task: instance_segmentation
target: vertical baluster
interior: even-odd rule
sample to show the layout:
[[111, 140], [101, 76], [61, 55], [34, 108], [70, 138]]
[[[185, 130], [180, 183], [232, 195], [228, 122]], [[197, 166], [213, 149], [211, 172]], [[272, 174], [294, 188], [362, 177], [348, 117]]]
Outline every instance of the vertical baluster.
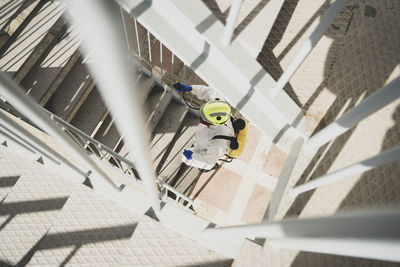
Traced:
[[151, 32], [147, 31], [147, 37], [148, 47], [149, 59], [151, 67], [151, 73], [153, 76], [153, 68], [154, 66], [152, 60], [151, 44], [150, 37], [150, 33]]
[[138, 30], [136, 18], [134, 16], [134, 19], [135, 31], [137, 44], [138, 54], [141, 60], [141, 57], [142, 59], [141, 54], [140, 42], [139, 39]]
[[182, 75], [181, 79], [182, 83], [186, 83], [185, 79], [186, 77], [185, 78], [186, 74], [186, 65], [184, 64], [183, 66]]
[[171, 57], [171, 68], [170, 75], [171, 73], [170, 84], [171, 89], [172, 87], [174, 76], [174, 55], [171, 51], [172, 56]]
[[162, 44], [160, 41], [160, 61], [161, 75], [161, 80], [163, 76], [163, 59], [162, 48]]
[[233, 34], [235, 27], [236, 22], [238, 18], [240, 10], [242, 4], [242, 0], [233, 0], [229, 11], [229, 14], [226, 21], [225, 31], [223, 37], [222, 42], [224, 46], [228, 46], [230, 44]]
[[122, 7], [120, 7], [121, 16], [124, 30], [125, 35], [126, 39], [127, 47], [129, 53], [131, 49], [130, 45], [129, 40], [129, 39], [126, 27], [126, 24]]

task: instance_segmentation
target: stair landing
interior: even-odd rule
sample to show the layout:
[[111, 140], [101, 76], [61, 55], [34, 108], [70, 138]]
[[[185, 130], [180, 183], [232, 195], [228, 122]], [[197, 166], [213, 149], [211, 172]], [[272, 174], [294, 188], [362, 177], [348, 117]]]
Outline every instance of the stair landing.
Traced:
[[240, 158], [234, 160], [230, 163], [220, 162], [221, 167], [217, 170], [212, 171], [201, 174], [190, 196], [194, 201], [194, 208], [196, 215], [204, 218], [220, 226], [248, 223], [254, 223], [262, 221], [282, 168], [287, 156], [288, 155], [273, 144], [271, 139], [262, 133], [251, 124], [249, 124], [245, 148]]

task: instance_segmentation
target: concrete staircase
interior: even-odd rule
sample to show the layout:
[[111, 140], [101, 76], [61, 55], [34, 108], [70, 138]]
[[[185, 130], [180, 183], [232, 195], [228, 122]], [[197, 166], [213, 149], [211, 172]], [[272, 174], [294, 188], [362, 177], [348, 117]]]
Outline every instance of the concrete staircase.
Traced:
[[[134, 161], [124, 144], [124, 140], [115, 127], [112, 117], [96, 87], [96, 82], [89, 71], [90, 57], [84, 57], [80, 51], [79, 32], [75, 26], [67, 26], [63, 14], [64, 10], [63, 6], [56, 2], [36, 1], [25, 1], [19, 3], [19, 7], [15, 7], [16, 11], [7, 13], [8, 19], [3, 26], [4, 46], [0, 49], [4, 50], [0, 63], [2, 70], [13, 76], [14, 81], [18, 83], [35, 101], [46, 109], [118, 153], [124, 157]], [[138, 36], [140, 40], [136, 40], [136, 32], [132, 28], [134, 24], [133, 18], [124, 12], [124, 18], [127, 27], [131, 53], [139, 54], [138, 42], [143, 60], [150, 60], [150, 52], [152, 65], [148, 71], [155, 72], [153, 77], [137, 69], [131, 71], [137, 78], [136, 88], [140, 91], [146, 123], [156, 174], [163, 177], [163, 181], [179, 188], [179, 192], [188, 192], [199, 172], [190, 168], [185, 168], [185, 172], [177, 172], [181, 167], [180, 152], [183, 148], [182, 144], [189, 145], [198, 120], [194, 115], [188, 112], [188, 108], [180, 102], [179, 96], [160, 82], [168, 80], [169, 85], [174, 78], [181, 77], [183, 63], [175, 57], [172, 65], [171, 52], [164, 47], [161, 60], [160, 53], [160, 43], [153, 36], [149, 37], [153, 48], [149, 49], [146, 30], [138, 23]], [[192, 78], [194, 74], [187, 71], [186, 76]], [[11, 33], [9, 29], [11, 24], [16, 29]], [[110, 163], [116, 165], [111, 158]], [[174, 177], [177, 173], [181, 177]], [[87, 148], [87, 144], [81, 144]]]

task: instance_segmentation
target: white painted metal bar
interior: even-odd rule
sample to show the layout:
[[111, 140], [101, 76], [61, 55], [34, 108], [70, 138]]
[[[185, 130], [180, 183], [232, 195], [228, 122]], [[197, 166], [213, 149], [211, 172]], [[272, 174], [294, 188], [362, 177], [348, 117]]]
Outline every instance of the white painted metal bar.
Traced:
[[137, 48], [139, 57], [141, 57], [140, 41], [139, 40], [138, 30], [136, 18], [134, 18], [135, 31], [137, 44]]
[[340, 118], [327, 126], [316, 134], [310, 138], [306, 144], [306, 147], [310, 149], [317, 149], [321, 146], [332, 140], [345, 132], [354, 126], [359, 122], [400, 97], [400, 77], [397, 78], [375, 93], [364, 100], [358, 105], [351, 110], [346, 113]]
[[[5, 129], [9, 132], [19, 135], [24, 141], [30, 144], [30, 148], [34, 150], [39, 155], [51, 160], [58, 165], [62, 163], [68, 167], [75, 175], [70, 176], [70, 178], [75, 180], [78, 182], [82, 182], [87, 176], [87, 172], [83, 171], [50, 147], [32, 134], [26, 129], [22, 127], [17, 123], [8, 117], [2, 112], [0, 112], [0, 127]], [[83, 178], [77, 178], [81, 176]]]
[[[124, 30], [126, 42], [127, 44], [127, 48], [129, 52], [131, 50], [129, 37], [128, 34], [126, 26], [126, 22], [124, 16], [124, 11], [121, 6], [120, 8], [121, 16]], [[136, 27], [136, 24], [135, 25]]]
[[400, 159], [400, 146], [391, 149], [386, 151], [378, 155], [372, 157], [329, 174], [324, 175], [320, 177], [314, 179], [304, 184], [297, 186], [292, 189], [290, 193], [297, 195], [311, 190], [331, 183], [345, 178], [355, 174], [362, 173], [375, 168], [384, 164], [392, 162]]
[[186, 64], [196, 71], [199, 77], [212, 87], [244, 116], [254, 123], [258, 129], [272, 138], [281, 136], [278, 146], [288, 153], [290, 142], [283, 142], [296, 135], [295, 131], [303, 131], [304, 124], [300, 123], [295, 130], [291, 129], [283, 133], [283, 129], [289, 124], [303, 116], [297, 104], [283, 91], [275, 98], [271, 97], [270, 92], [263, 89], [273, 87], [275, 82], [271, 76], [263, 70], [255, 59], [245, 56], [248, 52], [238, 43], [233, 43], [228, 47], [222, 47], [221, 38], [224, 32], [224, 26], [217, 20], [210, 26], [208, 22], [212, 13], [202, 1], [184, 1], [174, 0], [152, 1], [151, 6], [144, 11], [136, 8], [144, 3], [140, 0], [117, 0], [127, 12], [135, 16], [139, 22]]
[[170, 86], [172, 89], [174, 78], [175, 80], [174, 69], [174, 55], [171, 51], [171, 68], [170, 72], [171, 76], [170, 82]]
[[399, 208], [395, 208], [388, 210], [377, 210], [359, 213], [352, 213], [335, 215], [327, 217], [293, 220], [289, 220], [277, 222], [263, 223], [224, 227], [213, 229], [206, 229], [202, 235], [222, 238], [233, 236], [249, 236], [260, 238], [267, 238], [268, 245], [279, 248], [300, 250], [321, 253], [386, 260], [393, 261], [400, 261], [400, 226], [400, 212]]
[[238, 19], [240, 10], [242, 4], [242, 0], [232, 0], [232, 3], [230, 8], [228, 17], [227, 17], [225, 29], [222, 40], [222, 44], [227, 47], [231, 42], [236, 23]]
[[176, 201], [177, 203], [179, 199], [182, 199], [188, 202], [189, 203], [184, 206], [188, 208], [193, 205], [193, 200], [183, 194], [179, 192], [174, 188], [162, 181], [161, 179], [157, 178], [157, 180], [156, 180], [159, 185], [164, 188], [168, 191], [170, 191], [174, 194], [176, 195]]
[[271, 221], [274, 220], [283, 197], [293, 170], [300, 153], [303, 143], [303, 139], [298, 137], [294, 142], [282, 169], [282, 171], [278, 179], [278, 182], [275, 188], [267, 209], [266, 213], [264, 215], [264, 219]]
[[103, 179], [104, 179], [111, 188], [118, 191], [118, 189], [112, 181], [97, 165], [82, 148], [77, 145], [71, 138], [58, 127], [54, 121], [52, 121], [42, 108], [37, 104], [28, 96], [24, 93], [22, 89], [17, 85], [4, 73], [0, 73], [0, 94], [16, 109], [39, 127], [57, 139], [66, 149], [70, 149], [71, 153], [84, 163], [85, 163]]
[[162, 44], [160, 41], [160, 61], [161, 75], [161, 79], [163, 75], [163, 59], [162, 48]]
[[152, 59], [151, 44], [150, 37], [150, 33], [151, 32], [147, 31], [147, 36], [149, 55], [149, 59], [150, 63], [152, 63]]
[[305, 42], [295, 57], [287, 68], [281, 76], [271, 91], [272, 96], [276, 97], [279, 93], [289, 81], [299, 67], [307, 57], [320, 39], [334, 19], [337, 14], [343, 7], [346, 4], [347, 0], [336, 0], [329, 8], [326, 13], [322, 18], [319, 24], [316, 28]]
[[124, 140], [128, 148], [135, 157], [136, 167], [142, 181], [150, 198], [153, 209], [157, 214], [160, 210], [160, 201], [150, 158], [142, 113], [138, 95], [138, 91], [134, 88], [135, 82], [125, 57], [122, 30], [120, 25], [117, 24], [121, 22], [117, 17], [119, 8], [114, 1], [99, 0], [89, 0], [85, 1], [75, 0], [67, 0], [66, 3], [71, 12], [74, 16], [73, 19], [79, 23], [84, 33], [83, 47], [85, 51], [93, 56], [94, 63], [89, 66], [91, 71], [95, 74], [98, 82], [98, 88], [102, 96], [110, 110], [115, 120], [118, 130], [125, 138]]

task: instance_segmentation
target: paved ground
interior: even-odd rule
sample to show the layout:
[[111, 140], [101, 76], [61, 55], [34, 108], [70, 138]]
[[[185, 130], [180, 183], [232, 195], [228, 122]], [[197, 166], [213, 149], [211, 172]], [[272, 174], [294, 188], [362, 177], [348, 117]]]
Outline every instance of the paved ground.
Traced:
[[241, 156], [230, 163], [224, 163], [219, 170], [209, 172], [201, 175], [191, 195], [194, 199], [194, 207], [198, 215], [207, 219], [219, 225], [232, 225], [236, 224], [260, 222], [267, 207], [281, 170], [287, 155], [274, 145], [269, 138], [261, 134], [255, 127], [250, 124], [248, 131], [245, 148]]
[[[286, 92], [302, 107], [310, 123], [309, 134], [315, 133], [392, 80], [400, 75], [400, 36], [398, 32], [400, 21], [400, 2], [394, 0], [378, 1], [354, 0], [348, 2], [310, 55], [285, 88]], [[278, 218], [301, 217], [299, 218], [327, 215], [342, 211], [377, 208], [400, 204], [400, 162], [396, 161], [360, 175], [355, 175], [345, 180], [302, 195], [295, 199], [286, 196], [278, 213]], [[323, 147], [315, 154], [302, 153], [289, 184], [296, 185], [372, 156], [400, 144], [400, 101], [396, 101], [389, 105], [360, 123], [350, 131]], [[286, 0], [257, 59], [276, 80], [287, 67], [305, 40], [316, 26], [331, 1]], [[388, 266], [388, 263], [368, 260], [284, 250], [276, 251], [269, 248], [267, 243], [263, 253], [252, 248], [250, 243], [243, 248], [241, 259], [236, 262], [236, 266], [256, 265], [263, 266]], [[257, 192], [258, 183], [248, 190], [240, 177], [233, 183], [240, 183], [238, 192], [246, 190]], [[215, 1], [224, 13], [225, 1]], [[268, 146], [261, 148], [259, 144], [257, 149], [265, 149], [260, 155], [268, 154]], [[251, 166], [258, 165], [253, 157]], [[226, 166], [232, 172], [233, 166]], [[246, 179], [259, 181], [254, 177]], [[265, 194], [259, 194], [267, 200]]]

